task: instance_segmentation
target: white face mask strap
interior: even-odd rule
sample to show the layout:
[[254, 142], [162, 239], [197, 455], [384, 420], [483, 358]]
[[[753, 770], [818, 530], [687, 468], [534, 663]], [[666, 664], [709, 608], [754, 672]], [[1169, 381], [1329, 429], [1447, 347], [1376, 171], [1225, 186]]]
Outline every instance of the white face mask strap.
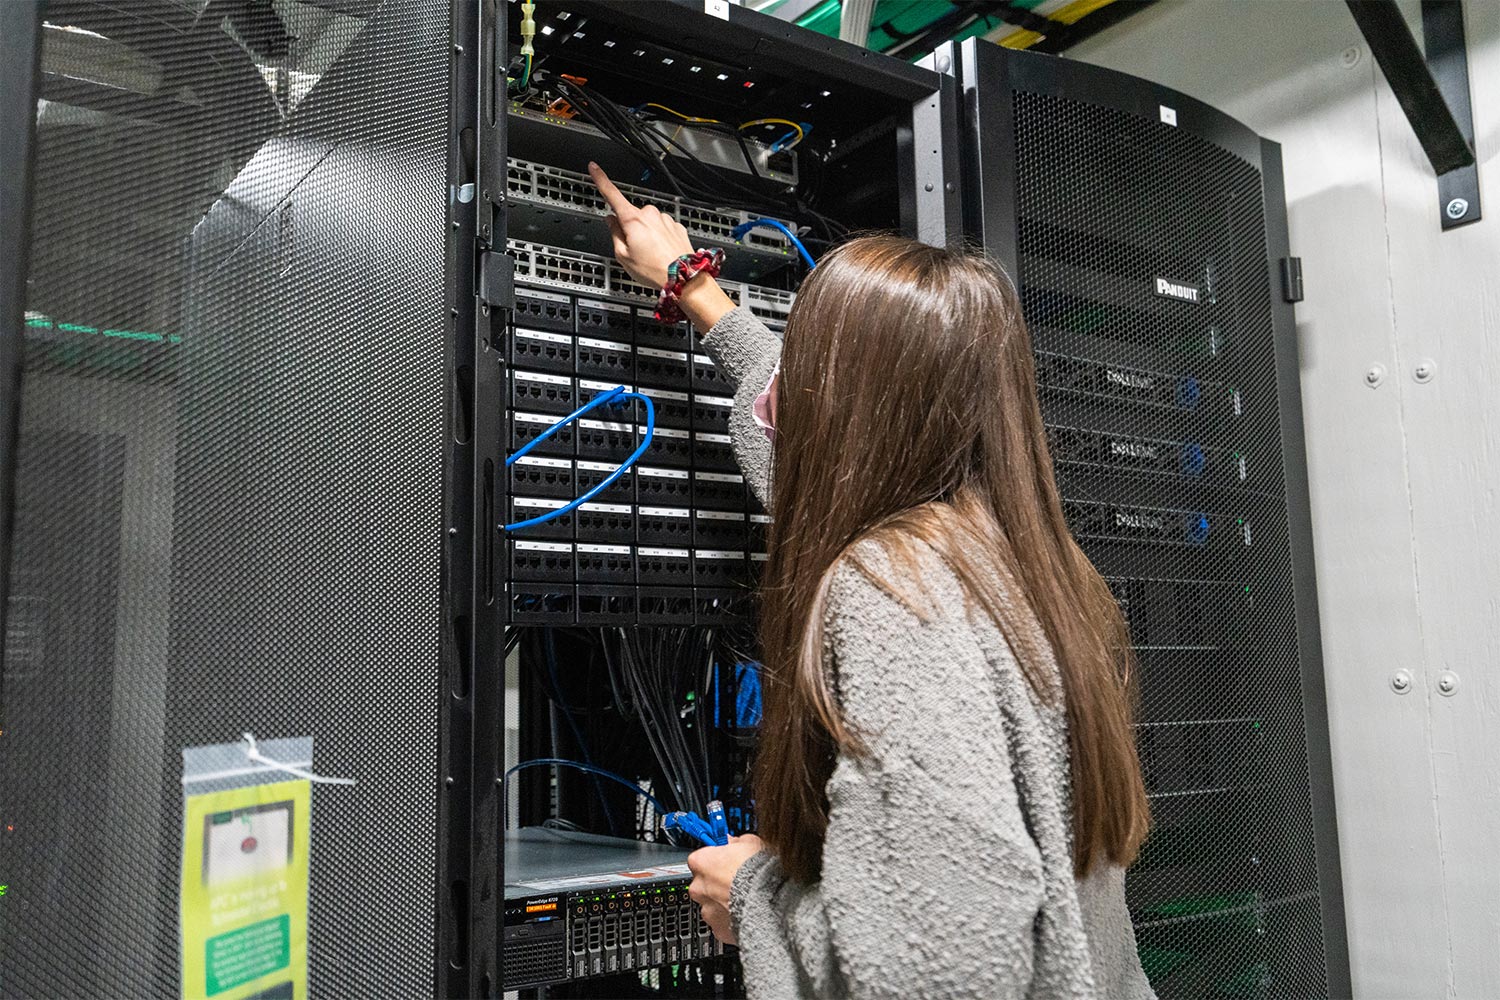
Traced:
[[357, 783], [355, 778], [320, 776], [296, 766], [280, 762], [266, 756], [259, 751], [254, 735], [246, 731], [243, 735], [243, 740], [249, 745], [245, 755], [252, 762], [302, 778], [316, 784], [332, 784], [353, 786]]

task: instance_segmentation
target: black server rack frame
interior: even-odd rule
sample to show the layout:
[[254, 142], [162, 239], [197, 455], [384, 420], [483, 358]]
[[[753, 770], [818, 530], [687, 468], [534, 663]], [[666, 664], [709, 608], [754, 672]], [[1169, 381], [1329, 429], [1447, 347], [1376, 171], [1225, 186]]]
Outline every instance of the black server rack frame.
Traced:
[[[1169, 856], [1173, 821], [1194, 789], [1172, 783], [1209, 775], [1217, 760], [1242, 780], [1250, 754], [1268, 751], [1238, 746], [1240, 738], [1260, 735], [1172, 724], [1193, 701], [1175, 690], [1152, 690], [1153, 648], [1225, 644], [1230, 699], [1252, 699], [1279, 683], [1279, 693], [1294, 704], [1300, 729], [1291, 742], [1304, 744], [1313, 858], [1298, 857], [1297, 865], [1314, 864], [1316, 971], [1253, 965], [1254, 989], [1296, 990], [1299, 983], [1330, 996], [1349, 995], [1349, 971], [1316, 597], [1296, 340], [1291, 305], [1277, 294], [1280, 261], [1289, 255], [1280, 148], [1207, 104], [1129, 75], [974, 41], [941, 46], [938, 61], [953, 66], [961, 83], [965, 233], [996, 257], [1017, 281], [1038, 354], [1038, 381], [1065, 500], [1082, 545], [1108, 577], [1129, 618], [1142, 663], [1142, 749], [1153, 805], [1165, 820], [1154, 836]], [[1045, 269], [1027, 250], [1039, 246], [1037, 230], [1047, 220], [1025, 217], [1018, 94], [1131, 116], [1142, 135], [1190, 135], [1253, 168], [1255, 210], [1264, 211], [1264, 275], [1249, 274], [1270, 326], [1255, 351], [1231, 341], [1221, 353], [1218, 330], [1209, 327], [1211, 376], [1194, 379], [1184, 401], [1183, 373], [1163, 353], [1097, 336], [1092, 321], [1056, 325], [1047, 322], [1060, 315], [1084, 316], [1057, 306], [1058, 285], [1043, 272], [1040, 295], [1027, 281]], [[1105, 537], [1165, 528], [1159, 512], [1115, 506], [1106, 519], [1087, 516], [1095, 495], [1070, 497], [1069, 462], [1090, 462], [1099, 470], [1088, 484], [1122, 502], [1142, 495], [1158, 498], [1151, 508], [1178, 508], [1187, 515], [1177, 542], [1196, 547], [1224, 528], [1210, 505], [1273, 512], [1261, 518], [1267, 542], [1283, 549], [1274, 581], [1258, 581], [1254, 596], [1238, 575], [1177, 573], [1172, 579], [1141, 579], [1131, 568], [1139, 541]], [[1117, 245], [1099, 253], [1133, 254], [1164, 308], [1211, 294], [1212, 269], [1205, 278], [1171, 271], [1167, 249]], [[1282, 653], [1296, 656], [1294, 675], [1277, 674], [1256, 653], [1257, 636], [1269, 636], [1265, 610], [1254, 610], [1260, 582], [1280, 591], [1294, 637], [1282, 637]], [[1171, 455], [1160, 455], [1140, 429], [1191, 426], [1201, 448], [1181, 451], [1180, 476], [1171, 477]], [[1234, 427], [1249, 417], [1277, 454], [1259, 456], [1248, 477]], [[1215, 634], [1204, 612], [1242, 598], [1247, 632], [1226, 626]], [[1192, 914], [1134, 907], [1143, 938]], [[1271, 358], [1257, 385], [1269, 399], [1244, 400], [1236, 387], [1247, 364]], [[1242, 844], [1247, 862], [1272, 868], [1279, 859], [1274, 835]], [[1084, 394], [1097, 406], [1114, 404], [1121, 424], [1088, 420], [1088, 405], [1069, 411], [1065, 401]], [[1261, 957], [1282, 944], [1295, 962], [1307, 956], [1306, 943], [1277, 938], [1273, 927]], [[1143, 416], [1148, 407], [1195, 410], [1194, 420]], [[1258, 926], [1268, 900], [1250, 900], [1237, 915]], [[1219, 563], [1249, 573], [1249, 559], [1221, 551]], [[1157, 887], [1133, 878], [1133, 905]], [[1249, 517], [1233, 527], [1248, 550]], [[1166, 213], [1192, 209], [1178, 202], [1157, 204]], [[1156, 301], [1141, 293], [1106, 304]], [[1080, 436], [1062, 425], [1079, 422], [1090, 434]], [[1197, 478], [1210, 464], [1228, 474]], [[1240, 747], [1238, 759], [1222, 760], [1225, 748]], [[1198, 594], [1185, 605], [1196, 610], [1184, 615], [1184, 592]], [[1243, 795], [1262, 795], [1247, 779]], [[1109, 280], [1091, 287], [1107, 297]]]
[[[510, 328], [515, 318], [520, 284], [510, 242], [527, 236], [513, 230], [517, 219], [537, 220], [538, 213], [516, 209], [508, 195], [510, 142], [506, 78], [508, 5], [494, 0], [455, 6], [447, 256], [452, 279], [446, 357], [450, 440], [445, 463], [443, 565], [446, 710], [442, 745], [443, 791], [437, 992], [445, 996], [494, 996], [503, 988], [503, 800], [504, 640], [507, 627], [528, 624], [508, 600], [508, 541], [499, 528], [510, 514], [505, 457], [520, 439], [505, 419]], [[822, 80], [844, 92], [872, 97], [893, 109], [891, 128], [851, 135], [842, 150], [856, 163], [858, 151], [874, 141], [894, 146], [895, 227], [930, 243], [944, 244], [960, 231], [957, 196], [956, 81], [930, 68], [889, 60], [733, 4], [714, 16], [693, 0], [620, 3], [572, 0], [566, 12], [644, 39], [657, 39], [664, 23], [673, 25], [670, 49], [737, 66], [760, 83], [785, 78]], [[622, 595], [650, 597], [655, 608], [674, 608], [662, 591], [636, 581], [629, 585], [587, 584], [600, 599], [598, 615], [573, 615], [577, 624], [623, 624]], [[746, 497], [748, 537], [764, 531], [760, 513]], [[574, 434], [604, 434], [611, 428], [579, 426]], [[607, 364], [610, 337], [602, 331], [603, 352], [597, 360]], [[716, 490], [733, 489], [722, 480], [705, 479]], [[695, 532], [714, 533], [718, 526], [693, 524]], [[733, 476], [726, 468], [698, 474]], [[685, 621], [681, 611], [662, 620]]]

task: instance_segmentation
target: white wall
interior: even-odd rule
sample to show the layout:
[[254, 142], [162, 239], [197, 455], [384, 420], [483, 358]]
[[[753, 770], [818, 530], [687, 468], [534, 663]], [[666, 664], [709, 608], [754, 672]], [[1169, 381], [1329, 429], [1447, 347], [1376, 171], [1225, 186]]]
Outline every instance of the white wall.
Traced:
[[[1069, 56], [1146, 77], [1217, 106], [1283, 146], [1293, 252], [1304, 259], [1307, 299], [1297, 307], [1314, 529], [1354, 988], [1359, 997], [1496, 997], [1500, 995], [1500, 616], [1500, 467], [1500, 219], [1500, 1], [1467, 0], [1470, 73], [1486, 220], [1444, 234], [1439, 228], [1435, 177], [1344, 5], [1326, 0], [1166, 0], [1069, 52]], [[1462, 685], [1453, 698], [1439, 695], [1437, 679], [1445, 669], [1458, 673]], [[1388, 678], [1401, 668], [1414, 675], [1414, 691], [1395, 695]], [[1411, 372], [1423, 358], [1436, 361], [1437, 378], [1422, 386]], [[1376, 363], [1388, 372], [1379, 388], [1367, 388], [1364, 374]], [[1408, 20], [1421, 38], [1416, 2], [1402, 0]]]

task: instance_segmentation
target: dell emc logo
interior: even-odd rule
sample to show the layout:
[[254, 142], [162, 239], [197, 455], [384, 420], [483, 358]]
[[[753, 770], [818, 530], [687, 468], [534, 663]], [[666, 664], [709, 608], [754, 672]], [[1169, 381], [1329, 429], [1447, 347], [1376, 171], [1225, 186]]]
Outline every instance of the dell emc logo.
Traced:
[[1196, 304], [1200, 302], [1200, 287], [1176, 282], [1159, 276], [1155, 278], [1155, 291], [1156, 295], [1180, 300]]

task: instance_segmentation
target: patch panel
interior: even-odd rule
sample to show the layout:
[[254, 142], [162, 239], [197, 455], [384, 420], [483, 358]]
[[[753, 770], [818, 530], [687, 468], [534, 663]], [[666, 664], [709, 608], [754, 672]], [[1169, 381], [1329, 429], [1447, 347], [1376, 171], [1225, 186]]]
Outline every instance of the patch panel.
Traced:
[[575, 537], [581, 542], [632, 543], [635, 539], [635, 507], [629, 504], [589, 502], [581, 505], [574, 511]]
[[619, 586], [579, 584], [576, 588], [576, 622], [581, 625], [634, 624], [637, 614], [635, 589], [629, 586]]
[[577, 455], [582, 458], [595, 458], [604, 460], [629, 455], [638, 444], [638, 429], [636, 424], [580, 418], [576, 422]]
[[748, 581], [748, 560], [746, 551], [738, 550], [705, 549], [701, 548], [693, 551], [693, 581], [696, 587], [721, 588], [738, 585], [745, 585]]
[[575, 341], [572, 335], [558, 332], [534, 330], [518, 326], [510, 332], [510, 360], [512, 365], [527, 369], [572, 374], [575, 369]]
[[576, 544], [576, 579], [583, 583], [628, 584], [635, 580], [635, 551], [630, 545], [582, 542]]
[[[566, 505], [567, 500], [517, 496], [510, 499], [507, 523], [513, 523], [543, 515]], [[571, 540], [574, 533], [574, 511], [524, 529], [526, 540]]]
[[[509, 468], [509, 488], [512, 495], [554, 498], [569, 500], [577, 496], [577, 485], [573, 460], [532, 455], [520, 457]], [[605, 465], [606, 471], [614, 467]]]
[[694, 460], [694, 437], [690, 432], [672, 428], [657, 427], [652, 439], [643, 458], [649, 461], [663, 465], [686, 468], [692, 465]]
[[634, 332], [634, 309], [630, 306], [599, 300], [581, 299], [576, 302], [576, 330], [579, 335], [591, 335], [629, 340]]
[[[619, 385], [645, 392], [653, 400], [657, 428], [642, 464], [628, 471], [608, 492], [553, 523], [535, 526], [508, 540], [513, 622], [724, 622], [747, 610], [744, 587], [762, 563], [749, 550], [764, 544], [763, 513], [753, 522], [746, 512], [757, 508], [737, 467], [728, 431], [735, 401], [731, 388], [685, 324], [662, 324], [653, 319], [654, 294], [621, 281], [611, 261], [585, 253], [531, 243], [511, 243], [518, 256], [517, 318], [507, 343], [511, 388], [510, 441], [521, 448], [563, 415]], [[599, 484], [642, 439], [644, 407], [629, 402], [578, 418], [510, 468], [506, 510], [511, 521], [555, 508]], [[723, 283], [730, 295], [775, 326], [784, 325], [794, 294], [731, 281]], [[581, 588], [600, 588], [587, 608], [578, 603]], [[567, 550], [530, 547], [530, 542], [572, 546]], [[622, 594], [647, 594], [626, 607]]]
[[[510, 414], [512, 452], [516, 451], [528, 444], [554, 424], [557, 418], [551, 415], [527, 412], [515, 411]], [[572, 456], [575, 452], [575, 425], [569, 423], [537, 445], [531, 455]]]
[[692, 374], [688, 353], [655, 348], [637, 346], [635, 364], [638, 378], [644, 387], [663, 387], [671, 389], [688, 389], [692, 380]]
[[651, 397], [656, 408], [656, 421], [658, 426], [685, 430], [691, 428], [693, 412], [690, 393], [684, 391], [653, 388], [645, 393]]
[[[580, 378], [577, 381], [577, 395], [578, 405], [586, 404], [599, 394], [608, 393], [622, 383]], [[615, 414], [628, 413], [633, 412], [635, 405], [633, 400], [621, 403], [612, 403], [606, 404], [608, 413]], [[634, 390], [634, 385], [627, 384], [623, 386], [628, 390]]]
[[673, 350], [687, 351], [693, 343], [692, 333], [686, 323], [667, 324], [657, 320], [654, 315], [654, 309], [637, 309], [635, 316], [635, 338], [637, 345]]
[[730, 425], [730, 416], [733, 410], [734, 400], [732, 396], [705, 395], [694, 391], [692, 398], [692, 426], [694, 430], [722, 433], [727, 433]]
[[636, 580], [643, 585], [690, 587], [693, 579], [691, 550], [686, 548], [649, 546], [639, 546], [636, 550]]
[[510, 582], [508, 589], [511, 621], [518, 623], [571, 623], [574, 619], [575, 594], [573, 586], [523, 580]]
[[696, 509], [693, 513], [693, 545], [713, 549], [747, 548], [749, 542], [747, 515], [742, 511], [730, 511], [706, 509]]
[[685, 507], [659, 507], [642, 505], [636, 509], [637, 540], [642, 544], [651, 543], [658, 545], [679, 546], [691, 545], [693, 536], [692, 510]]
[[518, 539], [510, 542], [510, 577], [516, 581], [572, 583], [575, 575], [574, 545], [569, 542], [523, 540]]
[[715, 472], [699, 470], [694, 472], [692, 478], [692, 497], [695, 504], [709, 507], [741, 511], [746, 509], [748, 501], [747, 488], [743, 476], [737, 472]]
[[634, 353], [629, 343], [581, 335], [576, 339], [576, 370], [577, 375], [634, 384], [636, 376]]
[[728, 434], [710, 433], [694, 433], [692, 437], [692, 446], [691, 451], [696, 465], [708, 471], [730, 471], [738, 469], [738, 464], [733, 451], [731, 438]]
[[639, 624], [683, 625], [695, 623], [695, 607], [694, 592], [689, 587], [646, 585], [644, 580], [637, 592], [637, 619]]
[[693, 594], [695, 624], [710, 625], [746, 620], [753, 614], [753, 597], [745, 587], [730, 590], [715, 590], [695, 587]]
[[637, 497], [642, 504], [690, 506], [692, 500], [693, 479], [686, 470], [644, 466], [637, 466]]
[[[577, 492], [569, 496], [581, 495], [605, 480], [618, 467], [617, 463], [603, 462], [579, 459], [576, 463]], [[615, 502], [632, 499], [635, 494], [636, 468], [626, 470], [610, 487], [602, 492], [596, 499], [606, 502]]]
[[750, 551], [749, 556], [749, 572], [752, 587], [757, 585], [763, 574], [765, 566], [769, 558], [768, 554], [762, 551]]
[[549, 373], [514, 370], [510, 373], [511, 389], [511, 404], [514, 409], [545, 412], [565, 415], [572, 412], [580, 404], [573, 377]]
[[719, 370], [710, 357], [704, 354], [694, 353], [691, 357], [691, 379], [690, 386], [695, 392], [720, 393], [733, 391], [727, 379]]
[[752, 512], [747, 515], [747, 524], [751, 549], [758, 551], [764, 551], [766, 547], [767, 537], [772, 518], [764, 512]]
[[515, 294], [513, 314], [516, 324], [569, 333], [574, 331], [574, 305], [570, 296], [531, 289], [518, 289]]

